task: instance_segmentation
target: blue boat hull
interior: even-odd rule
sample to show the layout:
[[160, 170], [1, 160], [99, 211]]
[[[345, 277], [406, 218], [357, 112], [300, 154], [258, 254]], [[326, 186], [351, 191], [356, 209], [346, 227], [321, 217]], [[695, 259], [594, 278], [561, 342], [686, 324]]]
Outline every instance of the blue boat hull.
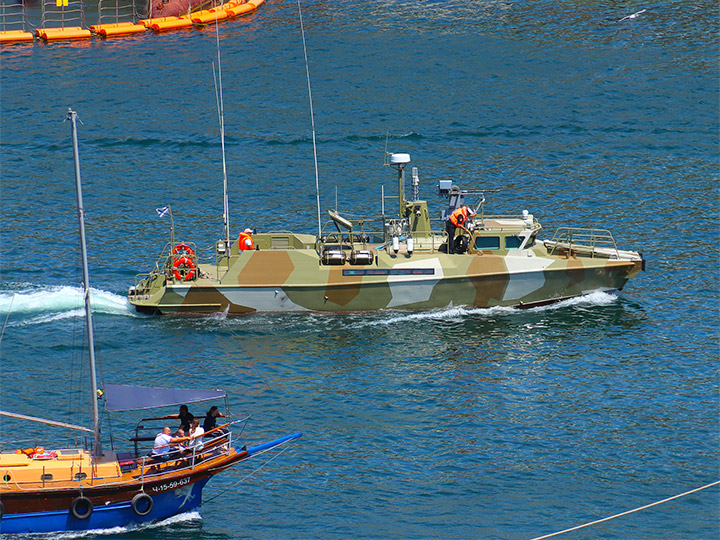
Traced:
[[95, 507], [89, 518], [82, 520], [75, 518], [69, 510], [4, 515], [0, 520], [0, 534], [15, 533], [98, 530], [116, 527], [126, 527], [160, 520], [196, 509], [201, 505], [203, 488], [210, 478], [209, 476], [189, 484], [157, 494], [149, 492], [153, 500], [153, 508], [146, 516], [139, 516], [133, 511], [130, 501]]

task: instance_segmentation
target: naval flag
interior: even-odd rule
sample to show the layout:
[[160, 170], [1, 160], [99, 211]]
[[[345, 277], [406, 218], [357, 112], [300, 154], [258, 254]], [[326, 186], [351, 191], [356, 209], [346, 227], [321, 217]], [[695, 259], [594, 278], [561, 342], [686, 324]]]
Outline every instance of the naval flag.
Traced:
[[167, 216], [170, 212], [170, 210], [169, 206], [166, 206], [162, 208], [157, 208], [156, 210], [160, 218]]

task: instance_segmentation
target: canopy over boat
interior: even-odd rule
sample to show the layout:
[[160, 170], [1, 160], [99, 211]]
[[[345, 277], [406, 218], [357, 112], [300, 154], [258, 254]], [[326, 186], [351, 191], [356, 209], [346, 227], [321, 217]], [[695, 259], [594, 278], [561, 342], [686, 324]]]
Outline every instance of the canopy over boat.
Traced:
[[222, 390], [211, 390], [176, 388], [160, 388], [140, 386], [109, 384], [104, 384], [106, 407], [107, 411], [121, 411], [146, 409], [206, 401], [225, 398], [227, 394]]

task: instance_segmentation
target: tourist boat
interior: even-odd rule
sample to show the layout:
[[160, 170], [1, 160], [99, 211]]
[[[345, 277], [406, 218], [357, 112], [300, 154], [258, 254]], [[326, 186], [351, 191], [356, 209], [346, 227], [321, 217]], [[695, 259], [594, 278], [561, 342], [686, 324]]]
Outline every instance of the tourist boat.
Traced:
[[[331, 209], [326, 222], [321, 224], [319, 205], [317, 233], [255, 232], [252, 236], [255, 250], [242, 250], [238, 241], [231, 241], [226, 220], [225, 238], [217, 242], [213, 261], [199, 261], [196, 246], [189, 241], [174, 242], [174, 232], [151, 273], [138, 275], [127, 297], [139, 312], [158, 314], [181, 314], [315, 311], [326, 312], [357, 312], [390, 309], [420, 310], [461, 306], [487, 308], [497, 306], [532, 307], [600, 291], [621, 291], [629, 279], [644, 270], [645, 262], [640, 253], [619, 249], [610, 231], [604, 229], [561, 227], [550, 239], [540, 239], [541, 225], [527, 210], [513, 216], [485, 215], [485, 197], [491, 190], [460, 189], [451, 179], [437, 182], [438, 193], [446, 202], [438, 219], [431, 219], [428, 202], [419, 198], [419, 178], [416, 167], [412, 169], [412, 196], [407, 200], [405, 171], [410, 161], [409, 154], [389, 154], [387, 164], [397, 169], [397, 198], [397, 214], [386, 215], [383, 189], [379, 216], [355, 217]], [[464, 204], [477, 211], [466, 230], [449, 240], [444, 224], [449, 215]], [[448, 241], [457, 249], [448, 251]]]
[[71, 122], [75, 163], [89, 359], [93, 428], [0, 411], [2, 415], [93, 434], [93, 442], [87, 447], [59, 447], [49, 441], [44, 447], [35, 446], [0, 454], [0, 533], [29, 533], [90, 530], [132, 526], [158, 520], [197, 509], [201, 505], [203, 488], [211, 477], [243, 461], [300, 437], [298, 432], [257, 446], [234, 448], [238, 443], [231, 430], [239, 424], [244, 427], [248, 419], [233, 419], [228, 415], [222, 424], [206, 433], [201, 444], [172, 452], [164, 462], [149, 454], [155, 434], [165, 426], [148, 423], [162, 421], [166, 426], [175, 415], [141, 419], [132, 433], [133, 449], [123, 452], [103, 448], [101, 441], [98, 402], [104, 400], [108, 411], [151, 408], [226, 398], [223, 391], [155, 388], [106, 384], [99, 395], [96, 384], [92, 317], [89, 294], [88, 271], [77, 143], [76, 112], [69, 111], [68, 118]]

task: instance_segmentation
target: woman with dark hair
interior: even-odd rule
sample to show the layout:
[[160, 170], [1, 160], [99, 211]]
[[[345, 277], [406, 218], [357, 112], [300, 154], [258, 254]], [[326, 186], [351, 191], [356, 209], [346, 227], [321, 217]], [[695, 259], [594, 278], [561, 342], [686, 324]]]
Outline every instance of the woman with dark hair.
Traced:
[[180, 420], [180, 428], [187, 432], [190, 430], [190, 424], [194, 418], [193, 414], [189, 412], [187, 405], [181, 405], [179, 410], [179, 414], [177, 416]]
[[216, 427], [217, 423], [217, 416], [224, 416], [219, 411], [218, 406], [212, 406], [206, 414], [203, 426], [204, 431], [207, 432]]

